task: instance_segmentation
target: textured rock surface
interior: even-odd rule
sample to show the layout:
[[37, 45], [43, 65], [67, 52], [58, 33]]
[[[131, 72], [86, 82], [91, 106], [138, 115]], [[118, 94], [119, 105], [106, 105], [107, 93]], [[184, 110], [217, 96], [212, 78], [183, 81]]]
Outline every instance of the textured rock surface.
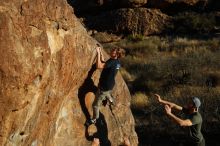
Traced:
[[[164, 14], [160, 11], [155, 9], [139, 8], [132, 9], [128, 8], [123, 8], [125, 9], [120, 9], [104, 13], [104, 11], [102, 14], [95, 16], [88, 16], [86, 20], [86, 24], [89, 28], [93, 29], [97, 29], [99, 31], [103, 31], [107, 30], [110, 32], [116, 33], [129, 34], [134, 33], [147, 35], [154, 34], [158, 34], [164, 31], [167, 25], [169, 25], [170, 19], [170, 17]], [[104, 19], [107, 18], [109, 19]]]
[[[34, 146], [85, 146], [91, 144], [91, 129], [84, 128], [84, 123], [89, 116], [96, 86], [100, 71], [95, 70], [92, 65], [96, 53], [94, 48], [96, 43], [87, 33], [74, 15], [72, 9], [65, 0], [12, 0], [8, 1], [1, 1], [0, 8], [0, 101], [0, 145], [15, 146], [33, 145]], [[117, 106], [111, 110], [108, 106], [102, 108], [101, 120], [97, 124], [97, 131], [95, 135], [100, 138], [101, 145], [106, 145], [107, 142], [113, 145], [119, 145], [124, 136], [128, 136], [133, 146], [137, 145], [137, 138], [134, 129], [134, 121], [129, 107], [130, 96], [126, 85], [119, 74], [117, 77], [118, 82], [114, 94], [117, 98]]]

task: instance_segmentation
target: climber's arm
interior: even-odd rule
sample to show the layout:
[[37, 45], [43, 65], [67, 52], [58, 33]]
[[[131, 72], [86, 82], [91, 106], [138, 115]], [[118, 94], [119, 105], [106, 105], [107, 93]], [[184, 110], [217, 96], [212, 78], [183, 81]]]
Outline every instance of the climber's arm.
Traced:
[[100, 58], [102, 63], [105, 63], [105, 60], [102, 52], [100, 50]]
[[180, 111], [184, 108], [174, 103], [164, 100], [159, 96], [161, 95], [155, 94], [155, 96], [159, 102], [160, 103], [164, 104], [165, 105], [169, 105], [170, 108], [173, 108]]
[[193, 125], [190, 119], [182, 119], [178, 117], [171, 112], [171, 107], [169, 105], [165, 105], [165, 110], [167, 115], [176, 123], [181, 126], [185, 126], [183, 127], [188, 126], [192, 126]]
[[104, 59], [102, 53], [101, 52], [101, 48], [99, 47], [96, 48], [97, 53], [97, 57], [96, 68], [101, 69], [103, 69], [105, 65]]

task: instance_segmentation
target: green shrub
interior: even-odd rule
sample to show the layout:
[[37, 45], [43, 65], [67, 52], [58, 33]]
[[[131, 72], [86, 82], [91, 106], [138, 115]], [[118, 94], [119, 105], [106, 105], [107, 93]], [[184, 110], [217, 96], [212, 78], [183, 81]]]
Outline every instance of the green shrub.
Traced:
[[[167, 119], [167, 117], [164, 113], [164, 107], [159, 104], [154, 98], [153, 93], [159, 93], [163, 98], [184, 106], [192, 96], [197, 96], [202, 100], [202, 105], [200, 109], [204, 120], [203, 129], [207, 132], [211, 132], [220, 130], [220, 106], [220, 38], [194, 38], [187, 36], [182, 37], [178, 36], [166, 36], [162, 37], [150, 36], [152, 37], [147, 37], [142, 40], [135, 42], [126, 39], [114, 44], [123, 48], [126, 50], [127, 54], [121, 61], [122, 66], [121, 73], [127, 83], [129, 83], [129, 88], [132, 94], [131, 105], [133, 111], [136, 118], [136, 126], [140, 125], [145, 127], [147, 131], [156, 131], [161, 133], [180, 134], [180, 128], [174, 124], [169, 124], [173, 121]], [[137, 119], [137, 117], [142, 117], [142, 119]]]
[[207, 33], [211, 32], [214, 28], [216, 24], [215, 17], [215, 16], [210, 13], [211, 14], [203, 14], [192, 12], [184, 12], [186, 13], [181, 13], [177, 15], [174, 17], [175, 25], [174, 30], [175, 28], [177, 32], [184, 33]]
[[127, 39], [133, 42], [135, 42], [142, 41], [144, 38], [145, 37], [141, 34], [131, 34], [127, 36]]

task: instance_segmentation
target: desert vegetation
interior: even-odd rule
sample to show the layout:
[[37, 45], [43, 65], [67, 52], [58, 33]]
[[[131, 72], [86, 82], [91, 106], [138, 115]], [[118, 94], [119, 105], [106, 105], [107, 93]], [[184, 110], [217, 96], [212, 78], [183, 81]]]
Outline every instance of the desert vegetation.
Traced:
[[[121, 40], [116, 42], [105, 41], [102, 36], [96, 39], [101, 42], [106, 42], [102, 44], [108, 52], [114, 46], [119, 46], [125, 50], [126, 56], [121, 60], [122, 64], [121, 73], [128, 86], [132, 96], [131, 102], [131, 106], [136, 122], [136, 130], [138, 134], [140, 145], [148, 146], [153, 145], [157, 146], [164, 145], [184, 145], [186, 128], [182, 128], [172, 123], [164, 113], [163, 106], [157, 103], [153, 95], [155, 93], [159, 93], [163, 98], [184, 106], [192, 96], [196, 96], [200, 98], [202, 102], [200, 110], [203, 117], [203, 132], [207, 140], [207, 145], [216, 146], [215, 141], [218, 139], [220, 127], [220, 51], [220, 16], [219, 12], [210, 12], [183, 11], [185, 12], [173, 13], [168, 16], [159, 17], [155, 20], [165, 20], [160, 22], [157, 21], [149, 23], [146, 28], [149, 31], [148, 36], [140, 30], [143, 25], [135, 25], [138, 29], [130, 29], [130, 34], [122, 32], [120, 36]], [[152, 36], [149, 30], [160, 23], [164, 24], [161, 30], [162, 26], [155, 30], [161, 31], [154, 31]], [[179, 116], [184, 116], [180, 114]]]
[[[125, 49], [126, 55], [122, 60], [122, 66], [121, 73], [129, 87], [131, 94], [132, 94], [131, 105], [136, 121], [136, 127], [139, 132], [140, 143], [142, 136], [147, 137], [155, 138], [154, 136], [169, 134], [170, 138], [176, 139], [177, 136], [183, 136], [183, 129], [174, 124], [164, 115], [162, 106], [158, 104], [154, 98], [153, 93], [157, 93], [161, 94], [163, 98], [177, 103], [183, 105], [193, 96], [198, 96], [202, 101], [202, 106], [200, 110], [204, 119], [203, 130], [204, 134], [213, 134], [220, 130], [220, 68], [220, 39], [217, 37], [207, 37], [177, 36], [152, 36], [148, 37], [138, 36], [134, 36], [134, 39], [132, 35], [114, 44]], [[111, 48], [110, 45], [105, 44], [105, 48]]]

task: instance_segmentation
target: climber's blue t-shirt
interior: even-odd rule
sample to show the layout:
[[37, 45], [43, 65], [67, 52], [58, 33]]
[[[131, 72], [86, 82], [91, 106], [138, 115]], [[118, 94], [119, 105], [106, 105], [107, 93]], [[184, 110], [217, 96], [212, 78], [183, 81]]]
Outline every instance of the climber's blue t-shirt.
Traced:
[[110, 59], [106, 61], [104, 68], [102, 71], [99, 82], [99, 88], [104, 91], [112, 90], [115, 84], [115, 77], [121, 65], [120, 66], [120, 61], [118, 59], [114, 59], [110, 58]]

